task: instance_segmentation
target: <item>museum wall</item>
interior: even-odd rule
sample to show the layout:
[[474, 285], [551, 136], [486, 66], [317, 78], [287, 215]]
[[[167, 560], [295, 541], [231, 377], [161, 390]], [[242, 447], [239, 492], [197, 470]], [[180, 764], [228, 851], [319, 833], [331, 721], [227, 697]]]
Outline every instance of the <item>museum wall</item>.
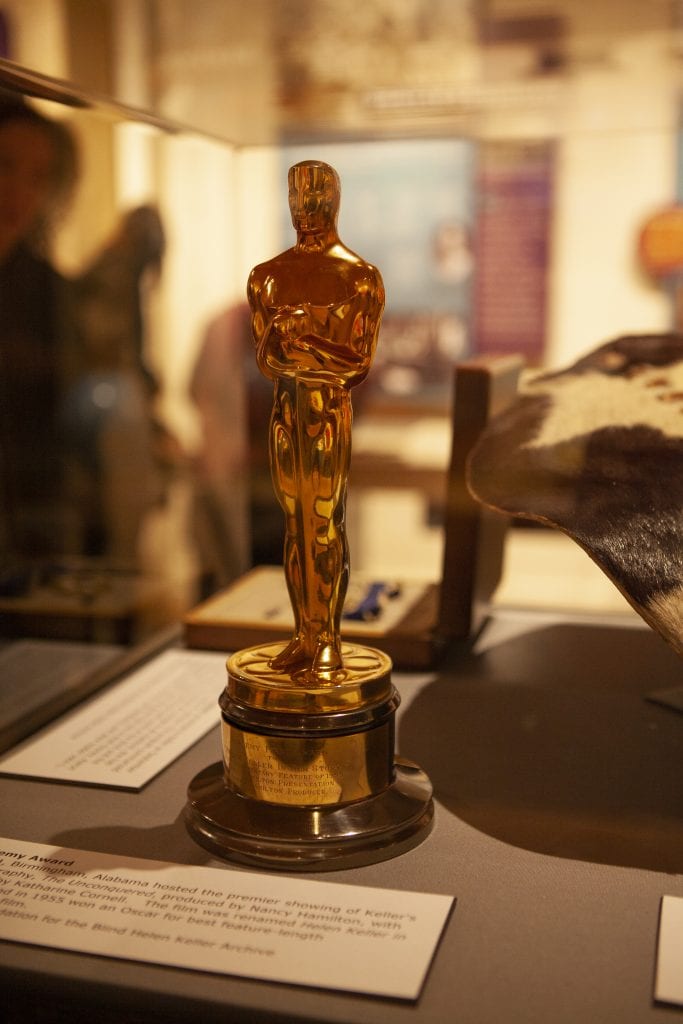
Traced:
[[[243, 147], [262, 147], [263, 169], [252, 194], [253, 170], [240, 176], [246, 191], [237, 197], [237, 207], [250, 210], [249, 230], [241, 233], [233, 216], [222, 229], [237, 236], [239, 253], [253, 252], [257, 212], [274, 199], [264, 191], [283, 137], [314, 146], [317, 138], [467, 137], [482, 140], [552, 140], [554, 150], [548, 294], [543, 362], [560, 366], [605, 338], [624, 331], [666, 328], [671, 318], [669, 298], [645, 278], [637, 261], [637, 238], [644, 219], [675, 198], [679, 82], [674, 5], [590, 4], [577, 0], [547, 6], [561, 26], [525, 43], [515, 40], [482, 45], [478, 5], [426, 3], [364, 5], [363, 18], [337, 17], [330, 5], [252, 3], [246, 19], [240, 5], [207, 0], [191, 5], [182, 0], [161, 3], [13, 0], [2, 6], [13, 22], [16, 61], [198, 128]], [[499, 2], [487, 6], [489, 23], [526, 18], [530, 32], [538, 4]], [[90, 232], [80, 247], [86, 247], [114, 214], [105, 189], [85, 220]], [[129, 140], [116, 157], [117, 173], [130, 176], [136, 152]], [[279, 224], [264, 240], [262, 253], [278, 242]], [[218, 178], [214, 201], [226, 203], [219, 194], [229, 183]], [[129, 198], [117, 184], [114, 207]], [[251, 169], [258, 161], [258, 153], [251, 150], [246, 160]], [[93, 140], [93, 149], [104, 154], [102, 140]], [[548, 67], [537, 73], [541, 53]], [[163, 358], [173, 360], [173, 345]]]

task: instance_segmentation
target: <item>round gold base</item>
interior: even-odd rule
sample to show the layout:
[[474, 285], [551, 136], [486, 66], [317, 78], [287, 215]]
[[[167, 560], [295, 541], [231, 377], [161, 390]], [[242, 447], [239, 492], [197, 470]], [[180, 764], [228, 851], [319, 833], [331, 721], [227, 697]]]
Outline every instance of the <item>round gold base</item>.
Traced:
[[383, 791], [350, 803], [319, 806], [280, 805], [237, 794], [226, 786], [223, 763], [218, 762], [201, 771], [190, 783], [185, 814], [187, 828], [194, 839], [220, 857], [249, 865], [292, 871], [319, 871], [361, 866], [397, 856], [417, 845], [429, 834], [433, 820], [432, 786], [427, 776], [410, 762], [396, 757], [394, 782]]

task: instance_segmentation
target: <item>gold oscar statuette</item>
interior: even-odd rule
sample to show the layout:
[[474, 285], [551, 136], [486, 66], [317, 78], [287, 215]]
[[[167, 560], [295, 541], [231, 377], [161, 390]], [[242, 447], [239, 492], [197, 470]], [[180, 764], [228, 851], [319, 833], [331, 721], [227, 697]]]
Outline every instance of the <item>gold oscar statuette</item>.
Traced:
[[427, 835], [433, 819], [432, 786], [420, 768], [394, 755], [395, 713], [400, 700], [391, 680], [391, 659], [379, 650], [342, 641], [340, 625], [349, 572], [345, 517], [345, 496], [351, 454], [352, 388], [367, 376], [376, 346], [384, 303], [384, 288], [379, 271], [343, 245], [336, 230], [341, 187], [336, 170], [321, 161], [307, 160], [289, 170], [289, 204], [297, 239], [293, 247], [253, 269], [247, 282], [256, 357], [261, 372], [273, 382], [274, 396], [270, 427], [270, 456], [273, 485], [285, 518], [284, 572], [295, 620], [292, 639], [244, 649], [228, 658], [228, 682], [220, 699], [223, 758], [191, 780], [185, 819], [192, 837], [219, 856], [254, 865], [291, 870], [329, 870], [386, 859], [413, 847]]

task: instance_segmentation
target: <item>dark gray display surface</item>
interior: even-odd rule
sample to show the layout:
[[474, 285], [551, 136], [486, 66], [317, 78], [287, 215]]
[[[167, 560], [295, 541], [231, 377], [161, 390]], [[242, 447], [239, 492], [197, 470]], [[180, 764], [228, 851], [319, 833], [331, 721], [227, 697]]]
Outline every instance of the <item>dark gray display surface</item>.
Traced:
[[[438, 673], [394, 678], [404, 700], [399, 723], [398, 752], [419, 762], [431, 776], [437, 800], [435, 828], [424, 844], [396, 859], [363, 868], [310, 876], [321, 880], [456, 895], [457, 903], [418, 1004], [270, 984], [1, 942], [0, 985], [9, 996], [9, 1021], [204, 1021], [446, 1022], [523, 1024], [591, 1021], [624, 1024], [683, 1019], [683, 1008], [659, 1006], [652, 999], [660, 899], [665, 894], [683, 896], [683, 786], [683, 714], [643, 699], [648, 692], [683, 684], [683, 665], [658, 637], [638, 624], [559, 620], [548, 616], [501, 613], [485, 630], [474, 652], [455, 651]], [[216, 729], [138, 794], [0, 777], [0, 835], [109, 853], [226, 868], [190, 839], [181, 820], [188, 780], [220, 755]]]

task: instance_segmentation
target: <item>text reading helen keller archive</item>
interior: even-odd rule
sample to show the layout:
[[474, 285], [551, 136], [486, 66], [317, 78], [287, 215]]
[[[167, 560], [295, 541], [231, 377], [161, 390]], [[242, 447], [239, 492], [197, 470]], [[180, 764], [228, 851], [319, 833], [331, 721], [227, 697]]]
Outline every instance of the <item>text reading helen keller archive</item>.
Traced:
[[450, 896], [361, 887], [107, 855], [0, 838], [0, 938], [106, 956], [319, 987], [350, 990], [407, 999], [417, 998], [454, 901]]

